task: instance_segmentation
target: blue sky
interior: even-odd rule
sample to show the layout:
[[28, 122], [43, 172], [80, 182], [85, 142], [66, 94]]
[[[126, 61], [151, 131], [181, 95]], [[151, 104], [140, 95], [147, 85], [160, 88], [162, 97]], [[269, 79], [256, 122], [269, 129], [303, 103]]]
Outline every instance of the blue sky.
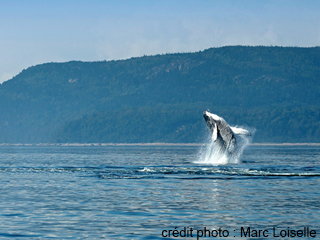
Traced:
[[8, 80], [29, 66], [49, 62], [63, 62], [72, 60], [91, 61], [121, 59], [146, 55], [180, 52], [193, 52], [202, 50], [212, 47], [218, 47], [228, 45], [240, 45], [293, 46], [308, 47], [320, 45], [320, 1], [316, 0], [205, 0], [58, 0], [51, 1], [47, 0], [0, 0], [0, 82]]

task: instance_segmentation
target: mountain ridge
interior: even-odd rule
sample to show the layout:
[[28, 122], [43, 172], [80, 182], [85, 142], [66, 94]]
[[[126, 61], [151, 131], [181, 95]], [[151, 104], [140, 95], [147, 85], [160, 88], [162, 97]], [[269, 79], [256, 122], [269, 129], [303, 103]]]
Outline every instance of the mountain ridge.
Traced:
[[[256, 128], [257, 132], [254, 140], [258, 142], [297, 142], [306, 141], [319, 142], [319, 104], [320, 48], [266, 47], [226, 46], [193, 53], [181, 53], [147, 56], [124, 60], [91, 62], [73, 61], [62, 63], [45, 63], [27, 68], [16, 76], [0, 85], [0, 143], [75, 142], [155, 142], [159, 141], [170, 142], [198, 142], [203, 140], [206, 130], [202, 117], [202, 111], [209, 109], [226, 119], [231, 124], [241, 124]], [[132, 119], [122, 124], [121, 119]]]

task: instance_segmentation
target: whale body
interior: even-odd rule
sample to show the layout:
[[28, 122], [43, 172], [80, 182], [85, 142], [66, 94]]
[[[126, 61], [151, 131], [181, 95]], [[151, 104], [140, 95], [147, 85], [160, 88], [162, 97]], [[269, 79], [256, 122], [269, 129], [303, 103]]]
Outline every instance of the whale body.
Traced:
[[215, 114], [208, 112], [210, 111], [206, 111], [202, 114], [206, 122], [208, 127], [212, 133], [212, 137], [220, 153], [224, 153], [231, 154], [235, 152], [237, 143], [236, 140], [235, 134], [252, 136], [250, 132], [242, 128], [234, 127], [230, 127], [228, 123], [222, 118]]

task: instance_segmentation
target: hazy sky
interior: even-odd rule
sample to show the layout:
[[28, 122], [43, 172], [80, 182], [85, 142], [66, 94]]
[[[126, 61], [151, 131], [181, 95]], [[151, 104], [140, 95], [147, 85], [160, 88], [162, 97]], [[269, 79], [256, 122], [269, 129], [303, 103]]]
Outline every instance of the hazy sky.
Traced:
[[191, 52], [228, 45], [263, 45], [296, 46], [307, 47], [320, 45], [320, 0], [314, 0], [181, 0], [25, 0], [0, 0], [0, 82], [10, 79], [29, 66], [47, 62], [63, 62], [72, 60], [91, 61], [101, 60], [124, 59], [137, 56], [181, 52]]

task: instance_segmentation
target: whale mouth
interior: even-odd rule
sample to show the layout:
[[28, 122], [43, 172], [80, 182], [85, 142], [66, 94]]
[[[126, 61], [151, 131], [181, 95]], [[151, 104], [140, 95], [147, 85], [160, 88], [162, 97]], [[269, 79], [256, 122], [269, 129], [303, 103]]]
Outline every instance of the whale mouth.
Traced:
[[204, 116], [205, 121], [208, 121], [209, 117], [208, 115], [208, 111], [204, 111], [203, 114], [203, 118]]

